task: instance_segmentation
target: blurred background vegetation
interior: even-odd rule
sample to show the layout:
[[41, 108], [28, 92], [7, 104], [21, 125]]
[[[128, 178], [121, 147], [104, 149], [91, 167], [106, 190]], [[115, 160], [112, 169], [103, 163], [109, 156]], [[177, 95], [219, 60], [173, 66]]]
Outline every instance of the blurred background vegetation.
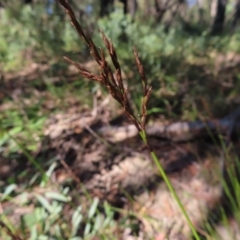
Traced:
[[[206, 119], [223, 117], [239, 106], [240, 74], [240, 33], [238, 24], [240, 19], [240, 0], [131, 0], [126, 1], [108, 0], [69, 0], [82, 26], [93, 39], [97, 46], [103, 47], [99, 28], [111, 39], [115, 47], [126, 79], [132, 92], [132, 100], [137, 110], [141, 100], [141, 82], [136, 74], [137, 70], [132, 53], [132, 45], [136, 46], [147, 74], [148, 81], [153, 87], [153, 95], [150, 101], [149, 112], [153, 117], [160, 116], [168, 121]], [[0, 151], [0, 158], [15, 161], [16, 154], [23, 153], [34, 160], [34, 152], [38, 148], [43, 136], [42, 129], [46, 120], [53, 113], [66, 110], [73, 105], [77, 106], [81, 109], [92, 107], [94, 96], [101, 88], [73, 75], [62, 56], [69, 56], [83, 64], [89, 64], [94, 67], [88, 50], [71, 25], [68, 18], [59, 3], [55, 0], [11, 0], [5, 1], [0, 1]], [[66, 189], [61, 189], [61, 195], [51, 195], [52, 199], [62, 200], [51, 207], [46, 201], [37, 195], [37, 200], [48, 209], [48, 213], [44, 212], [42, 208], [36, 209], [39, 219], [32, 220], [30, 215], [26, 221], [35, 224], [31, 231], [32, 239], [41, 239], [36, 237], [39, 231], [43, 234], [51, 232], [51, 223], [55, 228], [56, 234], [62, 235], [62, 229], [67, 228], [66, 223], [59, 228], [57, 224], [61, 218], [63, 202], [69, 202]], [[17, 185], [22, 178], [26, 178], [27, 171], [23, 169], [21, 175], [0, 180], [1, 197], [2, 201], [18, 194]], [[85, 227], [84, 234], [93, 236], [98, 229], [103, 217], [96, 212], [98, 201], [94, 200], [85, 221], [90, 224]], [[108, 215], [105, 225], [111, 227], [116, 223], [112, 220], [113, 212], [106, 203], [104, 207]], [[79, 224], [82, 218], [80, 206], [72, 215], [72, 221]], [[76, 239], [77, 227], [73, 223], [71, 233], [68, 237], [56, 239]], [[42, 226], [41, 231], [37, 228], [37, 221], [43, 223], [49, 215], [51, 220], [48, 226]], [[31, 186], [31, 182], [20, 189], [27, 189]], [[94, 213], [98, 216], [92, 221]], [[107, 94], [101, 89], [101, 94]], [[10, 230], [14, 227], [8, 224]]]
[[[155, 90], [154, 106], [159, 108], [151, 111], [165, 111], [169, 109], [168, 114], [173, 114], [170, 110], [176, 105], [184, 118], [195, 118], [192, 114], [194, 107], [202, 111], [203, 105], [202, 101], [206, 101], [205, 105], [209, 105], [211, 111], [218, 115], [237, 99], [233, 98], [237, 87], [238, 77], [237, 72], [231, 79], [223, 73], [224, 58], [228, 60], [228, 65], [233, 68], [236, 63], [239, 50], [239, 35], [238, 31], [239, 9], [239, 1], [156, 1], [136, 1], [81, 1], [75, 1], [71, 2], [81, 23], [98, 45], [102, 47], [100, 36], [98, 29], [101, 28], [114, 43], [124, 70], [135, 84], [135, 90], [138, 90], [138, 81], [130, 72], [135, 69], [132, 54], [132, 45], [136, 46], [139, 51], [149, 79]], [[56, 70], [63, 63], [62, 56], [74, 55], [79, 61], [89, 59], [89, 54], [84, 44], [78, 37], [58, 3], [50, 1], [34, 1], [24, 4], [20, 1], [3, 1], [1, 10], [0, 55], [0, 65], [3, 72], [15, 72], [28, 66], [31, 62], [53, 64]], [[214, 88], [218, 94], [213, 98], [211, 92]], [[222, 80], [218, 79], [220, 73]], [[223, 96], [227, 91], [227, 96]], [[194, 95], [194, 100], [190, 99]]]

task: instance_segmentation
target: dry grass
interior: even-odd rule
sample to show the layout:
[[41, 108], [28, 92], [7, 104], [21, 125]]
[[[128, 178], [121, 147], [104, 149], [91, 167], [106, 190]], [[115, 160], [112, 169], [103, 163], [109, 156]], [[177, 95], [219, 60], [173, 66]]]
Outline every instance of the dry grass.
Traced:
[[84, 41], [87, 45], [93, 58], [99, 66], [99, 74], [97, 75], [89, 71], [80, 64], [71, 60], [65, 56], [66, 61], [74, 65], [79, 73], [84, 77], [92, 81], [98, 82], [104, 86], [109, 92], [112, 96], [122, 107], [127, 118], [135, 125], [139, 132], [143, 131], [145, 129], [147, 110], [147, 104], [149, 100], [152, 88], [148, 86], [145, 73], [136, 49], [134, 47], [133, 50], [137, 67], [142, 80], [143, 91], [142, 100], [142, 105], [141, 109], [140, 118], [135, 114], [131, 106], [130, 101], [128, 96], [129, 92], [124, 85], [122, 75], [121, 67], [119, 63], [115, 48], [109, 39], [105, 35], [101, 30], [101, 32], [103, 41], [106, 47], [114, 67], [114, 71], [106, 60], [105, 55], [103, 50], [98, 50], [92, 39], [85, 34], [76, 18], [72, 9], [68, 2], [64, 0], [59, 0], [59, 1], [65, 9], [65, 10], [70, 17], [72, 24], [80, 36]]

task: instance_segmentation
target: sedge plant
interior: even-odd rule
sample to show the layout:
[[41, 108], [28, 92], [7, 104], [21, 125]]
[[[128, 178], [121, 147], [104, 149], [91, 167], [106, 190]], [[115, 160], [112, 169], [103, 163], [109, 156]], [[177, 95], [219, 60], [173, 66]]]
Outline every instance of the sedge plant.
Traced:
[[59, 0], [60, 4], [62, 5], [69, 16], [72, 24], [76, 30], [78, 34], [84, 41], [90, 51], [90, 53], [98, 65], [99, 67], [99, 71], [98, 75], [90, 72], [80, 64], [66, 57], [64, 57], [66, 61], [75, 66], [80, 75], [92, 81], [96, 81], [106, 88], [111, 95], [121, 106], [125, 115], [136, 127], [143, 141], [148, 148], [152, 158], [166, 184], [177, 203], [182, 213], [185, 217], [195, 239], [200, 240], [199, 236], [183, 205], [166, 173], [157, 156], [150, 146], [145, 129], [147, 113], [147, 106], [150, 96], [152, 88], [148, 86], [146, 76], [138, 54], [136, 49], [133, 48], [134, 55], [137, 67], [141, 78], [143, 91], [142, 91], [141, 114], [137, 115], [134, 112], [129, 99], [129, 91], [124, 85], [121, 68], [115, 49], [112, 43], [105, 35], [101, 30], [101, 32], [103, 41], [110, 57], [115, 70], [113, 71], [109, 64], [106, 60], [105, 55], [102, 49], [98, 49], [90, 37], [85, 34], [81, 26], [77, 20], [71, 7], [66, 0]]

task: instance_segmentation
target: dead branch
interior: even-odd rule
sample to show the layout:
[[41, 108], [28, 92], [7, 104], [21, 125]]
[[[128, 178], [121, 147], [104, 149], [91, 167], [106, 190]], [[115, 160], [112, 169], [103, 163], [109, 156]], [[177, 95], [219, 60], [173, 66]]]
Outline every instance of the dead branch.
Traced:
[[[238, 121], [240, 117], [240, 107], [238, 109], [229, 115], [219, 120], [200, 121], [188, 122], [178, 122], [167, 125], [154, 124], [150, 126], [146, 126], [146, 132], [149, 136], [153, 136], [171, 140], [175, 142], [180, 142], [192, 140], [198, 137], [202, 137], [211, 134], [215, 135], [218, 134], [222, 134], [226, 136], [230, 136], [234, 132], [240, 131], [240, 125]], [[97, 131], [109, 140], [115, 142], [119, 142], [124, 140], [128, 138], [135, 137], [138, 133], [137, 129], [132, 125], [126, 125], [128, 126], [115, 127], [111, 126], [103, 127]]]

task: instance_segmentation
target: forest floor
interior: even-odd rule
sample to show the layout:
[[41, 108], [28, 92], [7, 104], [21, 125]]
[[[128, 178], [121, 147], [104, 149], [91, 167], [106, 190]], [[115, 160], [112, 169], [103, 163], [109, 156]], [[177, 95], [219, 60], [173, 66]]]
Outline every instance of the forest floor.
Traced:
[[[66, 195], [72, 200], [63, 204], [62, 213], [65, 222], [69, 222], [75, 209], [80, 205], [86, 212], [94, 199], [99, 199], [99, 212], [103, 211], [103, 207], [106, 201], [115, 210], [113, 220], [119, 224], [107, 230], [117, 239], [152, 239], [156, 240], [167, 239], [175, 240], [188, 239], [191, 234], [190, 230], [176, 203], [158, 172], [145, 146], [138, 135], [134, 134], [127, 128], [130, 124], [123, 115], [122, 111], [109, 95], [104, 93], [99, 87], [90, 91], [84, 90], [85, 82], [79, 79], [72, 67], [64, 66], [50, 66], [46, 64], [33, 64], [20, 72], [2, 75], [0, 93], [0, 121], [3, 128], [0, 140], [0, 186], [2, 190], [0, 206], [0, 211], [16, 229], [15, 236], [24, 239], [21, 235], [23, 216], [32, 214], [39, 205], [36, 200], [35, 195], [44, 196], [51, 204], [51, 198], [45, 193], [50, 192], [59, 193], [59, 186], [70, 189]], [[170, 138], [166, 138], [152, 135], [149, 139], [152, 147], [162, 164], [197, 230], [207, 239], [215, 239], [206, 224], [216, 219], [216, 231], [223, 239], [240, 239], [238, 223], [229, 209], [227, 217], [232, 236], [229, 238], [229, 231], [218, 220], [220, 206], [225, 207], [226, 203], [221, 180], [223, 169], [222, 165], [224, 158], [223, 149], [216, 133], [214, 133], [215, 142], [208, 134], [200, 135], [184, 141], [174, 141]], [[148, 125], [166, 126], [177, 121], [155, 113], [148, 121]], [[230, 153], [230, 156], [239, 156], [239, 142], [235, 135]], [[43, 186], [42, 181], [43, 173], [47, 173], [51, 167], [48, 183]], [[86, 229], [87, 221], [78, 230], [78, 235], [82, 236]], [[96, 66], [93, 62], [86, 62], [86, 67], [95, 70]], [[226, 116], [233, 111], [234, 107], [222, 113], [222, 117]], [[234, 69], [240, 66], [240, 61], [236, 57]], [[10, 185], [15, 187], [8, 195], [6, 191]], [[7, 227], [1, 224], [2, 232], [8, 232]], [[102, 239], [98, 232], [92, 239]], [[226, 75], [230, 74], [228, 69], [232, 67], [226, 66]], [[217, 119], [209, 114], [208, 119]], [[233, 126], [237, 126], [238, 116]], [[110, 236], [108, 232], [104, 232], [105, 236]], [[106, 133], [109, 128], [114, 130]], [[120, 224], [124, 220], [124, 227]]]

